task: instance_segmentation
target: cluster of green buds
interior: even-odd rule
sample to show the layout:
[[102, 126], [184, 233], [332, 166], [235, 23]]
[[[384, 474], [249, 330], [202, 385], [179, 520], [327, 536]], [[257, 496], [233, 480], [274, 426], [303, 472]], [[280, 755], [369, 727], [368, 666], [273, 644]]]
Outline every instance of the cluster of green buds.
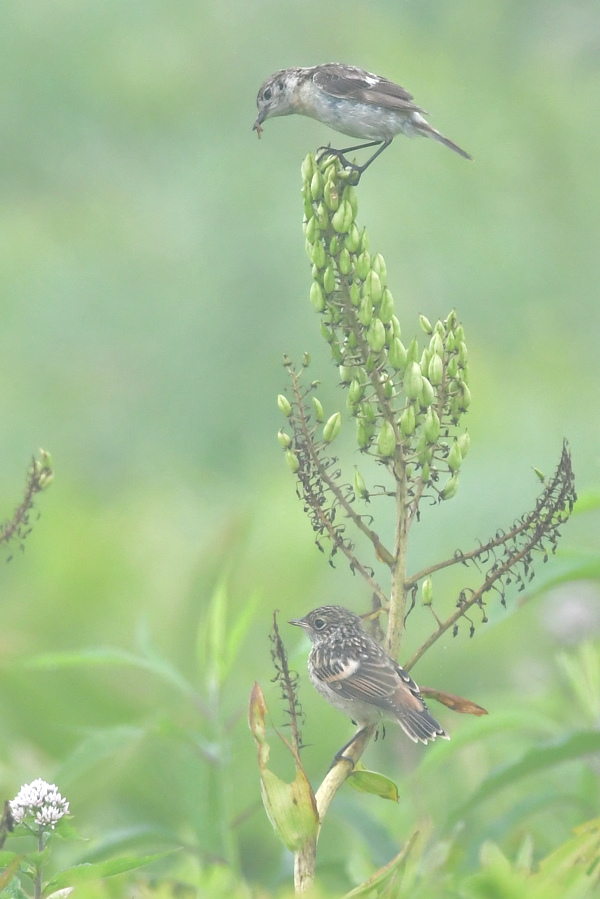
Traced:
[[[310, 154], [302, 165], [306, 251], [312, 264], [311, 304], [322, 315], [321, 332], [338, 367], [342, 385], [347, 388], [347, 408], [356, 421], [356, 437], [359, 449], [375, 456], [398, 476], [401, 469], [406, 475], [413, 492], [428, 484], [442, 500], [454, 496], [458, 486], [458, 472], [469, 445], [468, 433], [459, 434], [457, 427], [470, 402], [466, 343], [463, 330], [454, 313], [433, 325], [422, 315], [419, 324], [430, 342], [422, 349], [416, 336], [407, 346], [402, 342], [401, 328], [387, 281], [387, 269], [382, 255], [370, 252], [367, 230], [357, 227], [357, 195], [338, 159], [327, 156], [318, 161]], [[438, 486], [442, 472], [446, 474], [446, 481]]]

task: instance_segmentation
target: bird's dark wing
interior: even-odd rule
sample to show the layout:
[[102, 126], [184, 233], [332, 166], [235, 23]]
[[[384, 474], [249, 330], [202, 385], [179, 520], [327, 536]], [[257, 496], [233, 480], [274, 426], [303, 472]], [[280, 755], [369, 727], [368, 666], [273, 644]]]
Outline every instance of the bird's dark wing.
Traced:
[[425, 114], [423, 110], [412, 102], [413, 96], [401, 86], [389, 80], [373, 75], [362, 69], [350, 67], [341, 67], [334, 65], [324, 65], [318, 67], [313, 76], [313, 81], [316, 86], [333, 97], [369, 103], [390, 109], [417, 111]]

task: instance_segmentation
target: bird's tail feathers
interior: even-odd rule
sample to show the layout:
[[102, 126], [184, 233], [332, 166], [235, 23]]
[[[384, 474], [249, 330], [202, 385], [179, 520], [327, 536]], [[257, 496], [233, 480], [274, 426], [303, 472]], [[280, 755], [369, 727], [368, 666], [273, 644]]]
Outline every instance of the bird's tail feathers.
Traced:
[[438, 737], [445, 739], [450, 739], [449, 735], [433, 717], [425, 706], [422, 710], [410, 709], [403, 710], [397, 717], [400, 725], [409, 738], [415, 742], [420, 742], [427, 743], [434, 740]]
[[428, 136], [436, 140], [468, 160], [472, 160], [472, 156], [456, 144], [427, 123], [417, 128], [419, 129], [424, 136]]

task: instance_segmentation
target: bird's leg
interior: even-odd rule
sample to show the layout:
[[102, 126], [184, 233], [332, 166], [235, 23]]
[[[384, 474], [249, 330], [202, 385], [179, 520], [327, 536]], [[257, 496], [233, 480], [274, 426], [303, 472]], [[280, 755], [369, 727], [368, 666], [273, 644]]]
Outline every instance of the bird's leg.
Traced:
[[[328, 154], [337, 157], [345, 168], [348, 168], [358, 173], [359, 178], [373, 161], [391, 144], [391, 138], [384, 141], [372, 141], [363, 144], [345, 148], [337, 149], [329, 147], [320, 147], [317, 152], [317, 163]], [[375, 146], [379, 147], [375, 153], [361, 166], [349, 161], [344, 154]]]
[[349, 762], [353, 770], [354, 769], [355, 763], [353, 759], [343, 754], [355, 741], [360, 734], [367, 728], [362, 726], [352, 737], [335, 755], [329, 767], [328, 771], [330, 771], [338, 762], [343, 761]]

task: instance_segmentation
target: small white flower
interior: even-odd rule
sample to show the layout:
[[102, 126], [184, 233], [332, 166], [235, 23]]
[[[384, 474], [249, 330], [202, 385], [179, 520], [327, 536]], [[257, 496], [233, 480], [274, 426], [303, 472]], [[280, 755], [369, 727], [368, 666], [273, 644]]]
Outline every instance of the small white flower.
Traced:
[[10, 802], [10, 806], [13, 818], [16, 824], [22, 823], [26, 817], [33, 817], [37, 825], [48, 826], [53, 829], [60, 818], [69, 813], [69, 802], [62, 797], [55, 784], [50, 784], [39, 778], [30, 783], [23, 786], [16, 797]]

